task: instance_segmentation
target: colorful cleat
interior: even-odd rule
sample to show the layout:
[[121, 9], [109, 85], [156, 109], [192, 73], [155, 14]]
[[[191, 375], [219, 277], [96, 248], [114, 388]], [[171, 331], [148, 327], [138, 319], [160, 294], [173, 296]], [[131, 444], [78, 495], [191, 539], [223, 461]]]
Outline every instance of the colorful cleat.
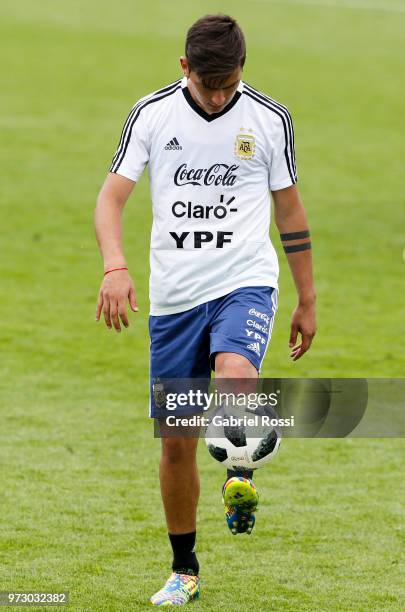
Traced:
[[151, 605], [170, 607], [168, 606], [183, 605], [199, 597], [200, 593], [199, 577], [197, 576], [185, 574], [180, 574], [173, 572], [167, 581], [164, 587], [156, 593], [150, 598]]
[[229, 528], [233, 535], [240, 533], [244, 533], [251, 534], [255, 523], [255, 517], [254, 512], [256, 511], [259, 499], [258, 493], [254, 484], [250, 479], [242, 477], [232, 477], [226, 481], [222, 489], [223, 502], [225, 507], [226, 521]]

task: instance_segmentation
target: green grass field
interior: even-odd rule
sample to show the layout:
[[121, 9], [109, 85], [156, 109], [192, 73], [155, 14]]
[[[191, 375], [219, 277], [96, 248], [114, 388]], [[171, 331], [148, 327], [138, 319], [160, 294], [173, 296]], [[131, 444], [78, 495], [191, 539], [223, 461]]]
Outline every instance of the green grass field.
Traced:
[[[102, 268], [91, 224], [95, 199], [108, 168], [127, 112], [138, 98], [178, 77], [185, 30], [199, 15], [220, 10], [235, 15], [246, 32], [249, 50], [244, 80], [288, 105], [295, 120], [300, 186], [311, 222], [319, 305], [319, 332], [311, 352], [295, 365], [288, 360], [289, 318], [295, 302], [293, 285], [275, 233], [281, 264], [281, 304], [262, 375], [277, 376], [402, 377], [405, 371], [404, 332], [404, 189], [403, 185], [404, 129], [403, 96], [405, 3], [400, 0], [245, 2], [178, 2], [97, 1], [3, 0], [0, 9], [0, 40], [2, 60], [1, 131], [1, 269], [0, 590], [70, 590], [70, 611], [123, 611], [147, 609], [147, 598], [162, 585], [169, 571], [169, 548], [157, 484], [159, 446], [148, 418], [148, 249], [151, 214], [146, 175], [134, 191], [125, 213], [125, 249], [138, 292], [140, 310], [125, 333], [118, 335], [93, 321]], [[256, 475], [263, 500], [252, 537], [233, 538], [226, 529], [220, 499], [223, 471], [200, 445], [202, 482], [198, 547], [203, 579], [203, 597], [192, 610], [317, 611], [404, 610], [405, 600], [400, 578], [404, 512], [401, 497], [404, 443], [396, 439], [285, 440], [276, 462]]]

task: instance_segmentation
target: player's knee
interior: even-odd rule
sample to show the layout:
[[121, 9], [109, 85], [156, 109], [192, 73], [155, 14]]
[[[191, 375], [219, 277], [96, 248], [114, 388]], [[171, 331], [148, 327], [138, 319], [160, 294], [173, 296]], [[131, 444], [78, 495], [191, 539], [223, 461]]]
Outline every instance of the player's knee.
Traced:
[[189, 461], [195, 459], [196, 451], [196, 445], [195, 440], [188, 438], [177, 438], [173, 437], [171, 438], [166, 438], [162, 439], [162, 458], [167, 462], [171, 464], [184, 464], [185, 461]]
[[224, 378], [247, 378], [251, 377], [253, 378], [257, 376], [257, 370], [248, 359], [240, 355], [232, 353], [217, 353], [215, 361], [215, 370], [216, 376]]

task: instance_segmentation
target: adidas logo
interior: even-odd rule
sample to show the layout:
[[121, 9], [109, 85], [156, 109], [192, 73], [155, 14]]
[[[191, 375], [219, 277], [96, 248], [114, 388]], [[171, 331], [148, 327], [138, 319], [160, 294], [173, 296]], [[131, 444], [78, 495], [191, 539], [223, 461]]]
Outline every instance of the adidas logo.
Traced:
[[259, 356], [260, 356], [260, 346], [258, 342], [255, 342], [248, 345], [247, 344], [247, 348], [253, 351]]
[[171, 141], [167, 143], [167, 145], [163, 148], [166, 150], [182, 150], [182, 146], [179, 143], [176, 137], [174, 137]]

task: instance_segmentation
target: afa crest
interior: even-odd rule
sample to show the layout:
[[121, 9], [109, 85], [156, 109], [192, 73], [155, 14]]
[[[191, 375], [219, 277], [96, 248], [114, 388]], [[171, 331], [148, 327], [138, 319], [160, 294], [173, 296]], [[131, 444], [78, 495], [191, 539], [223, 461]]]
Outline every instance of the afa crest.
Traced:
[[154, 400], [157, 408], [161, 408], [165, 406], [166, 402], [166, 394], [164, 386], [162, 382], [161, 382], [159, 378], [157, 378], [154, 383], [153, 386]]
[[236, 136], [235, 145], [235, 150], [234, 152], [236, 157], [242, 160], [248, 160], [253, 158], [255, 154], [255, 138], [253, 134], [245, 132], [243, 128], [241, 128], [241, 133]]

